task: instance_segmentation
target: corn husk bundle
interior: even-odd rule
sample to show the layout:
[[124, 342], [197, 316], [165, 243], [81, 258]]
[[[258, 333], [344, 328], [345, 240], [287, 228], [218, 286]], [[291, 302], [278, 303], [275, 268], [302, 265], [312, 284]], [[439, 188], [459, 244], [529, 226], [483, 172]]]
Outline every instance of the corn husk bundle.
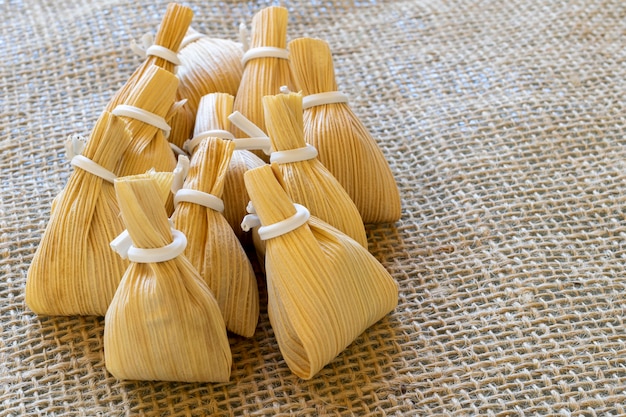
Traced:
[[[164, 121], [172, 108], [178, 84], [176, 76], [170, 72], [153, 65], [147, 69], [121, 104], [112, 110], [113, 114], [117, 114], [127, 122], [131, 137], [131, 144], [120, 163], [119, 170], [119, 176], [125, 176], [143, 173], [150, 169], [164, 172], [173, 170], [176, 165], [176, 158], [166, 138], [168, 126]], [[130, 113], [118, 112], [123, 106], [128, 106], [144, 115], [148, 115], [151, 119], [147, 121], [140, 115], [134, 116]]]
[[[234, 110], [239, 111], [261, 129], [265, 131], [265, 122], [263, 114], [262, 96], [277, 94], [282, 86], [292, 87], [288, 57], [286, 36], [287, 32], [288, 10], [282, 7], [271, 6], [261, 10], [253, 16], [250, 37], [250, 48], [245, 51], [243, 59], [243, 73], [241, 82], [235, 99]], [[235, 137], [242, 138], [248, 136], [242, 131], [234, 127], [232, 131]], [[260, 152], [254, 151], [260, 158], [267, 161], [267, 156]]]
[[401, 218], [401, 205], [399, 192], [391, 170], [381, 150], [366, 128], [347, 103], [347, 97], [337, 90], [333, 62], [329, 45], [324, 40], [308, 38], [300, 38], [289, 42], [290, 56], [290, 63], [296, 87], [304, 95], [304, 132], [306, 141], [318, 149], [319, 159], [340, 182], [357, 206], [364, 222], [369, 223], [395, 222]]
[[153, 44], [153, 48], [148, 47], [145, 51], [146, 59], [134, 72], [129, 78], [125, 84], [111, 99], [107, 105], [106, 110], [111, 112], [118, 105], [127, 101], [127, 96], [134, 90], [135, 86], [144, 76], [145, 72], [155, 65], [173, 74], [179, 61], [177, 55], [180, 45], [188, 29], [194, 14], [190, 8], [176, 3], [169, 3], [160, 25], [156, 33]]
[[[273, 151], [271, 159], [277, 162], [280, 170], [285, 180], [285, 188], [288, 194], [293, 201], [308, 208], [312, 214], [340, 230], [367, 248], [367, 238], [362, 220], [357, 208], [341, 185], [321, 162], [317, 159], [315, 149], [305, 143], [303, 129], [302, 96], [297, 93], [289, 93], [263, 97], [263, 101], [267, 131], [269, 135]], [[294, 152], [303, 154], [292, 157]], [[292, 159], [294, 162], [284, 162]]]
[[181, 64], [176, 71], [180, 82], [177, 94], [177, 100], [185, 100], [182, 111], [186, 115], [186, 119], [177, 117], [171, 120], [172, 132], [169, 140], [178, 147], [182, 148], [185, 142], [192, 134], [200, 100], [205, 95], [217, 92], [222, 92], [235, 96], [239, 87], [243, 71], [242, 64], [243, 49], [241, 44], [233, 41], [209, 37], [190, 28], [181, 44], [178, 56]]
[[[26, 287], [26, 303], [34, 313], [45, 315], [104, 315], [128, 264], [109, 249], [109, 242], [123, 230], [113, 184], [116, 166], [129, 144], [130, 136], [123, 121], [105, 111], [96, 124], [85, 147], [82, 155], [74, 157], [73, 162], [77, 167], [70, 175], [67, 185], [55, 200], [54, 209], [28, 271]], [[105, 171], [98, 173], [96, 165]], [[85, 164], [86, 159], [94, 162]]]
[[[365, 330], [397, 306], [398, 292], [396, 283], [385, 269], [366, 249], [349, 237], [326, 223], [313, 217], [307, 218], [305, 209], [292, 203], [281, 185], [280, 173], [268, 165], [248, 171], [245, 175], [245, 182], [254, 208], [262, 226], [274, 232], [273, 236], [266, 236], [266, 250], [265, 263], [268, 293], [268, 314], [281, 352], [290, 369], [299, 377], [309, 379], [339, 354]], [[289, 228], [277, 232], [276, 227], [281, 227], [289, 223]]]
[[[175, 75], [154, 65], [146, 70], [144, 74], [127, 97], [126, 102], [114, 109], [113, 114], [120, 114], [126, 122], [131, 135], [131, 144], [120, 162], [118, 170], [120, 176], [126, 176], [144, 173], [151, 169], [161, 172], [171, 172], [176, 168], [177, 158], [166, 138], [169, 127], [165, 121], [171, 112], [178, 83]], [[166, 205], [169, 214], [173, 212], [173, 197], [171, 194]], [[117, 113], [120, 107], [128, 106], [134, 110], [130, 113]], [[135, 116], [132, 112], [138, 112], [143, 113]], [[148, 115], [147, 120], [144, 115]]]
[[201, 141], [192, 157], [189, 173], [183, 187], [175, 196], [176, 208], [172, 217], [175, 228], [187, 236], [188, 244], [184, 254], [205, 280], [217, 300], [228, 330], [249, 338], [254, 334], [259, 314], [259, 296], [255, 274], [244, 250], [229, 224], [222, 214], [224, 203], [221, 199], [225, 177], [235, 145], [233, 141], [227, 141], [217, 138], [208, 137]]
[[193, 153], [197, 143], [208, 134], [219, 135], [224, 139], [231, 139], [235, 141], [235, 146], [229, 166], [225, 174], [223, 195], [224, 205], [224, 216], [241, 242], [246, 245], [250, 243], [249, 235], [242, 231], [240, 224], [243, 217], [247, 214], [246, 209], [249, 200], [242, 175], [248, 170], [265, 164], [265, 162], [247, 149], [237, 149], [237, 145], [242, 142], [229, 135], [230, 123], [228, 117], [232, 113], [234, 97], [226, 93], [212, 93], [203, 97], [200, 103], [194, 131], [194, 137], [185, 147], [189, 153]]
[[236, 150], [233, 154], [225, 182], [224, 195], [224, 199], [226, 206], [224, 214], [236, 235], [245, 246], [251, 243], [249, 235], [242, 230], [240, 225], [242, 217], [247, 214], [246, 209], [249, 200], [243, 179], [245, 172], [251, 169], [267, 164], [253, 152], [244, 150]]
[[188, 108], [186, 99], [183, 99], [176, 102], [165, 118], [170, 127], [170, 133], [167, 137], [167, 140], [175, 156], [187, 155], [184, 146], [185, 141], [189, 139], [190, 134], [193, 130], [195, 119], [195, 114]]
[[164, 206], [164, 199], [169, 193], [169, 184], [159, 183], [148, 174], [116, 179], [115, 187], [123, 220], [133, 244], [129, 246], [119, 239], [112, 246], [131, 261], [121, 281], [105, 317], [104, 340], [105, 364], [110, 373], [119, 379], [197, 382], [224, 382], [229, 380], [232, 361], [225, 325], [218, 304], [207, 285], [193, 266], [182, 253], [186, 241], [184, 235], [171, 228]]

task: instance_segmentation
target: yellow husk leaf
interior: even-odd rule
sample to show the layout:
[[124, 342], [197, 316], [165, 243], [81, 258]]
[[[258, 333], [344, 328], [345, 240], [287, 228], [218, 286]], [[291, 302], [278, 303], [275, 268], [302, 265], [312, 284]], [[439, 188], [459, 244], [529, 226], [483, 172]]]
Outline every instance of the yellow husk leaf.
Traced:
[[[181, 231], [187, 236], [188, 244], [184, 253], [205, 280], [218, 302], [228, 330], [248, 338], [254, 334], [259, 314], [259, 296], [255, 274], [244, 250], [222, 213], [212, 209], [190, 202], [180, 202], [176, 207], [172, 218], [176, 229]], [[234, 142], [215, 138], [205, 138], [197, 148], [191, 161], [189, 174], [182, 189], [200, 190], [221, 199], [225, 175], [235, 146]]]
[[[143, 173], [150, 169], [163, 172], [171, 171], [175, 168], [177, 161], [161, 129], [130, 117], [120, 117], [128, 123], [128, 129], [131, 133], [131, 145], [120, 162], [118, 170], [121, 177]], [[138, 107], [162, 117], [166, 116], [174, 103], [178, 80], [172, 73], [153, 65], [147, 69], [130, 92], [122, 104]]]
[[[225, 174], [223, 197], [225, 207], [224, 216], [243, 245], [251, 244], [249, 234], [243, 232], [240, 225], [243, 218], [247, 213], [246, 209], [249, 199], [242, 176], [247, 170], [266, 164], [258, 156], [247, 150], [234, 150], [228, 169]], [[194, 136], [209, 130], [230, 130], [231, 124], [227, 117], [233, 112], [233, 96], [226, 93], [213, 93], [205, 96], [201, 99], [195, 125]]]
[[[216, 300], [206, 284], [186, 257], [182, 254], [172, 260], [148, 264], [131, 262], [117, 290], [105, 317], [104, 340], [105, 364], [110, 373], [118, 379], [196, 382], [225, 382], [229, 380], [232, 361], [225, 325]], [[116, 180], [115, 187], [123, 219], [134, 245], [139, 248], [160, 248], [172, 242], [172, 234], [161, 196], [168, 188], [159, 191], [159, 185], [147, 175], [133, 177], [127, 177]]]
[[186, 101], [179, 100], [174, 107], [169, 113], [166, 119], [171, 128], [171, 132], [167, 140], [170, 144], [175, 146], [179, 149], [174, 150], [174, 153], [186, 154], [178, 151], [183, 149], [184, 142], [189, 138], [194, 126], [195, 120], [195, 113], [192, 113]]
[[[154, 39], [154, 45], [160, 45], [177, 53], [193, 17], [193, 11], [188, 7], [175, 3], [169, 3]], [[174, 64], [162, 58], [154, 56], [147, 56], [145, 60], [134, 72], [129, 78], [125, 84], [112, 98], [107, 105], [106, 110], [111, 112], [118, 104], [127, 103], [127, 95], [132, 95], [130, 91], [136, 91], [135, 86], [144, 77], [144, 73], [154, 65], [155, 65], [171, 73], [176, 69]]]
[[128, 176], [124, 178], [131, 179], [150, 179], [156, 184], [156, 188], [157, 194], [160, 199], [164, 205], [171, 197], [171, 189], [174, 178], [173, 172], [158, 172], [154, 170], [150, 170], [143, 174], [139, 174], [132, 176]]
[[[34, 313], [45, 315], [104, 315], [128, 264], [109, 248], [109, 244], [124, 228], [121, 220], [113, 184], [80, 168], [75, 168], [64, 189], [55, 200], [55, 206], [29, 269], [26, 286], [26, 303]], [[97, 122], [82, 154], [112, 172], [129, 144], [129, 134], [123, 121], [105, 111]]]
[[247, 150], [236, 150], [233, 154], [229, 169], [226, 176], [224, 187], [224, 200], [226, 205], [224, 214], [231, 227], [244, 246], [249, 246], [251, 243], [249, 234], [245, 232], [241, 229], [241, 222], [243, 218], [247, 213], [246, 209], [249, 199], [243, 178], [246, 171], [258, 167], [266, 165], [264, 161], [255, 154]]
[[[396, 307], [398, 296], [397, 285], [387, 271], [368, 251], [346, 235], [322, 221], [312, 216], [306, 224], [290, 232], [266, 241], [266, 257], [265, 262], [268, 292], [268, 310], [270, 321], [283, 356], [290, 369], [299, 377], [309, 379], [338, 355], [365, 330]], [[267, 166], [248, 171], [245, 175], [246, 186], [262, 225], [270, 225], [292, 216], [295, 212], [292, 202], [282, 188], [271, 167]]]
[[[177, 100], [186, 100], [183, 111], [188, 119], [184, 120], [181, 116], [171, 120], [172, 134], [168, 140], [182, 149], [184, 143], [192, 134], [200, 100], [205, 95], [217, 92], [227, 93], [233, 96], [237, 93], [241, 79], [243, 70], [241, 61], [243, 53], [242, 44], [228, 40], [212, 38], [201, 34], [190, 27], [182, 44], [178, 56], [181, 63], [177, 70], [177, 76], [180, 81], [177, 93]], [[186, 39], [192, 39], [189, 43]]]
[[[129, 117], [122, 117], [127, 123], [128, 129], [131, 133], [131, 144], [119, 163], [118, 170], [120, 176], [127, 176], [141, 174], [151, 169], [161, 172], [172, 172], [176, 166], [177, 160], [171, 147], [162, 130], [145, 122]], [[178, 83], [176, 76], [169, 72], [154, 65], [145, 70], [143, 77], [136, 84], [134, 88], [126, 98], [124, 104], [138, 107], [165, 118], [172, 108]], [[169, 213], [173, 212], [173, 204], [171, 197], [165, 205]]]
[[[234, 110], [239, 111], [261, 129], [265, 131], [265, 124], [262, 101], [262, 97], [266, 95], [278, 94], [282, 86], [293, 88], [288, 60], [279, 58], [265, 57], [250, 60], [245, 64], [241, 81], [234, 103]], [[288, 10], [282, 7], [272, 6], [261, 10], [253, 16], [250, 34], [250, 48], [267, 46], [285, 49], [287, 45], [286, 36], [287, 32]], [[233, 126], [232, 131], [236, 138], [248, 137], [244, 132]], [[255, 154], [267, 162], [267, 156], [261, 152], [254, 150]]]
[[[316, 106], [304, 110], [304, 136], [306, 141], [317, 148], [319, 152], [319, 159], [339, 181], [355, 203], [365, 223], [374, 223], [395, 222], [401, 218], [401, 205], [399, 192], [391, 170], [383, 154], [378, 145], [361, 121], [352, 110], [348, 103], [335, 103]], [[309, 38], [298, 38], [289, 43], [291, 68], [297, 90], [302, 91], [304, 96], [321, 93], [337, 91], [333, 62], [330, 48], [324, 40]]]
[[[365, 229], [357, 208], [354, 203], [341, 185], [321, 162], [316, 158], [303, 161], [278, 164], [285, 182], [285, 189], [292, 200], [308, 208], [312, 215], [316, 216], [350, 236], [364, 247], [368, 247]], [[263, 98], [267, 130], [273, 149], [279, 151], [301, 148], [306, 146], [303, 135], [302, 102], [302, 96], [298, 93], [272, 95]]]

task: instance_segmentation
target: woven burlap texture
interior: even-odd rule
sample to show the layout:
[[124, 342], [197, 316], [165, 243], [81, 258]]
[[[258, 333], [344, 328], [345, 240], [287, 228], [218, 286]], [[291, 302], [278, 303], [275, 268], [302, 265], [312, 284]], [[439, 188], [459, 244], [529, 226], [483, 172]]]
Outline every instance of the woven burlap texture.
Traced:
[[[290, 13], [288, 39], [307, 35], [325, 38], [333, 49], [339, 86], [379, 143], [397, 179], [403, 202], [402, 219], [394, 225], [367, 226], [370, 249], [397, 281], [401, 290], [397, 309], [368, 330], [309, 382], [292, 375], [282, 358], [266, 314], [267, 294], [262, 290], [262, 317], [253, 339], [231, 338], [234, 364], [229, 384], [192, 384], [153, 382], [119, 382], [106, 372], [103, 359], [103, 320], [90, 317], [38, 317], [24, 306], [26, 273], [49, 216], [51, 203], [72, 172], [62, 146], [69, 133], [88, 134], [106, 103], [141, 61], [129, 48], [130, 41], [155, 30], [166, 8], [166, 1], [1, 1], [0, 130], [0, 416], [245, 415], [347, 416], [462, 415], [624, 415], [626, 411], [626, 275], [626, 8], [622, 0], [529, 1], [469, 0], [443, 1], [424, 0], [284, 1]], [[214, 37], [237, 39], [238, 24], [269, 3], [249, 1], [186, 1], [195, 11], [193, 27]]]

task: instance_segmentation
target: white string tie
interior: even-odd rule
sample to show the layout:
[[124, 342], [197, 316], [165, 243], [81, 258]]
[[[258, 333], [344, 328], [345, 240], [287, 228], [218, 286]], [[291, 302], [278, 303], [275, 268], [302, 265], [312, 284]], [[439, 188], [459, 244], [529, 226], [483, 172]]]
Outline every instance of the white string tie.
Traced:
[[187, 153], [192, 154], [194, 149], [199, 145], [201, 141], [209, 137], [213, 137], [228, 140], [233, 140], [235, 139], [231, 132], [225, 130], [219, 129], [215, 129], [202, 132], [192, 138], [184, 142], [183, 148]]
[[189, 172], [190, 162], [188, 157], [184, 155], [179, 155], [177, 164], [173, 172], [174, 176], [171, 188], [172, 193], [174, 194], [181, 189], [186, 178]]
[[177, 157], [182, 155], [183, 156], [187, 156], [187, 152], [179, 147], [175, 144], [170, 142], [169, 144], [171, 149]]
[[146, 50], [153, 44], [154, 40], [152, 34], [146, 33], [140, 38], [141, 46], [135, 40], [131, 40], [130, 49], [137, 55], [142, 57], [146, 57]]
[[349, 101], [348, 96], [338, 91], [331, 92], [325, 92], [316, 94], [312, 94], [304, 97], [302, 101], [303, 110], [316, 106], [327, 104], [343, 103], [347, 103]]
[[171, 228], [172, 242], [169, 244], [159, 248], [138, 248], [134, 246], [131, 237], [127, 230], [124, 231], [119, 235], [110, 243], [110, 247], [122, 257], [122, 259], [127, 259], [132, 262], [141, 263], [152, 263], [165, 262], [174, 259], [183, 253], [187, 245], [187, 238], [181, 231]]
[[250, 137], [248, 138], [240, 138], [234, 139], [236, 145], [235, 149], [240, 150], [262, 150], [267, 155], [271, 155], [271, 143], [268, 135], [251, 121], [238, 111], [236, 111], [227, 117], [231, 123]]
[[107, 181], [113, 183], [117, 176], [112, 172], [103, 167], [92, 160], [82, 155], [86, 143], [84, 139], [78, 135], [70, 135], [65, 143], [66, 157], [70, 159], [70, 164]]
[[171, 130], [171, 128], [163, 117], [138, 107], [124, 104], [120, 104], [111, 113], [117, 116], [128, 117], [142, 122], [160, 129], [162, 130], [165, 138], [168, 138]]
[[181, 43], [180, 48], [181, 50], [185, 47], [194, 42], [202, 38], [206, 37], [207, 36], [203, 34], [195, 31], [192, 32], [194, 33], [188, 34], [186, 35]]
[[66, 158], [71, 161], [74, 156], [82, 154], [86, 145], [86, 140], [81, 136], [77, 134], [69, 135], [64, 144], [66, 154]]
[[223, 213], [224, 211], [224, 204], [223, 200], [212, 194], [192, 189], [181, 189], [175, 193], [174, 204], [177, 205], [181, 202], [188, 202], [200, 205], [213, 210]]
[[268, 137], [266, 133], [247, 118], [237, 110], [228, 116], [229, 121], [249, 136], [252, 137]]
[[234, 139], [235, 145], [235, 150], [261, 150], [267, 155], [271, 155], [271, 144], [268, 137], [256, 137], [254, 138], [240, 138]]
[[247, 51], [249, 48], [249, 43], [248, 39], [249, 35], [247, 27], [245, 23], [246, 22], [241, 22], [239, 26], [239, 37], [243, 47], [243, 51]]
[[184, 98], [182, 99], [174, 102], [172, 106], [170, 108], [165, 117], [166, 120], [170, 120], [175, 114], [185, 106], [188, 101], [188, 99]]
[[288, 150], [278, 151], [272, 152], [270, 158], [270, 162], [273, 163], [275, 162], [281, 164], [305, 161], [316, 158], [318, 156], [318, 152], [316, 148], [307, 143], [305, 147]]
[[98, 164], [92, 160], [82, 155], [75, 155], [71, 161], [71, 165], [82, 169], [111, 183], [113, 183], [117, 177], [114, 173], [110, 171]]
[[163, 46], [159, 45], [153, 44], [154, 41], [152, 35], [148, 34], [144, 34], [141, 38], [141, 46], [136, 43], [133, 39], [131, 42], [131, 50], [140, 56], [146, 57], [149, 56], [155, 56], [163, 59], [177, 66], [180, 65], [180, 61], [177, 55], [177, 53]]
[[247, 49], [242, 58], [242, 66], [245, 66], [246, 63], [251, 60], [261, 58], [270, 58], [289, 59], [289, 51], [286, 49], [274, 47], [265, 46], [261, 47], [258, 47]]
[[249, 203], [247, 209], [249, 213], [252, 213], [245, 216], [241, 224], [242, 230], [247, 231], [259, 226], [258, 233], [261, 240], [269, 240], [281, 236], [294, 230], [306, 224], [310, 217], [310, 213], [306, 207], [295, 203], [293, 205], [296, 210], [294, 215], [276, 223], [270, 225], [262, 226], [258, 217], [255, 213], [253, 206]]

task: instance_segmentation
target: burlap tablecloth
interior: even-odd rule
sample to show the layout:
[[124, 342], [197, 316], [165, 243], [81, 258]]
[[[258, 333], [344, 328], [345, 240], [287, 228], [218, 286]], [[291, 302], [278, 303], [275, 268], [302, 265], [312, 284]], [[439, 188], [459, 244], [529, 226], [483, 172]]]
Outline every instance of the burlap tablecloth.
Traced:
[[[65, 186], [70, 170], [62, 145], [69, 133], [87, 134], [111, 95], [120, 87], [141, 60], [128, 47], [130, 41], [156, 29], [166, 7], [166, 1], [7, 1], [0, 1], [0, 104], [0, 182], [2, 189], [0, 209], [0, 416], [239, 415], [560, 415], [625, 415], [626, 407], [626, 334], [625, 329], [626, 271], [626, 7], [622, 1], [381, 0], [284, 2], [290, 12], [289, 39], [304, 35], [324, 37], [333, 49], [339, 86], [378, 141], [395, 174], [403, 200], [403, 218], [394, 225], [367, 226], [371, 250], [397, 280], [401, 291], [397, 310], [369, 329], [311, 381], [303, 381], [291, 374], [281, 356], [264, 307], [253, 339], [231, 338], [234, 362], [230, 384], [119, 382], [106, 372], [103, 359], [103, 320], [90, 317], [37, 317], [24, 306], [26, 272], [48, 219], [52, 198]], [[216, 37], [236, 39], [239, 24], [268, 3], [188, 1], [195, 13], [193, 27]]]

